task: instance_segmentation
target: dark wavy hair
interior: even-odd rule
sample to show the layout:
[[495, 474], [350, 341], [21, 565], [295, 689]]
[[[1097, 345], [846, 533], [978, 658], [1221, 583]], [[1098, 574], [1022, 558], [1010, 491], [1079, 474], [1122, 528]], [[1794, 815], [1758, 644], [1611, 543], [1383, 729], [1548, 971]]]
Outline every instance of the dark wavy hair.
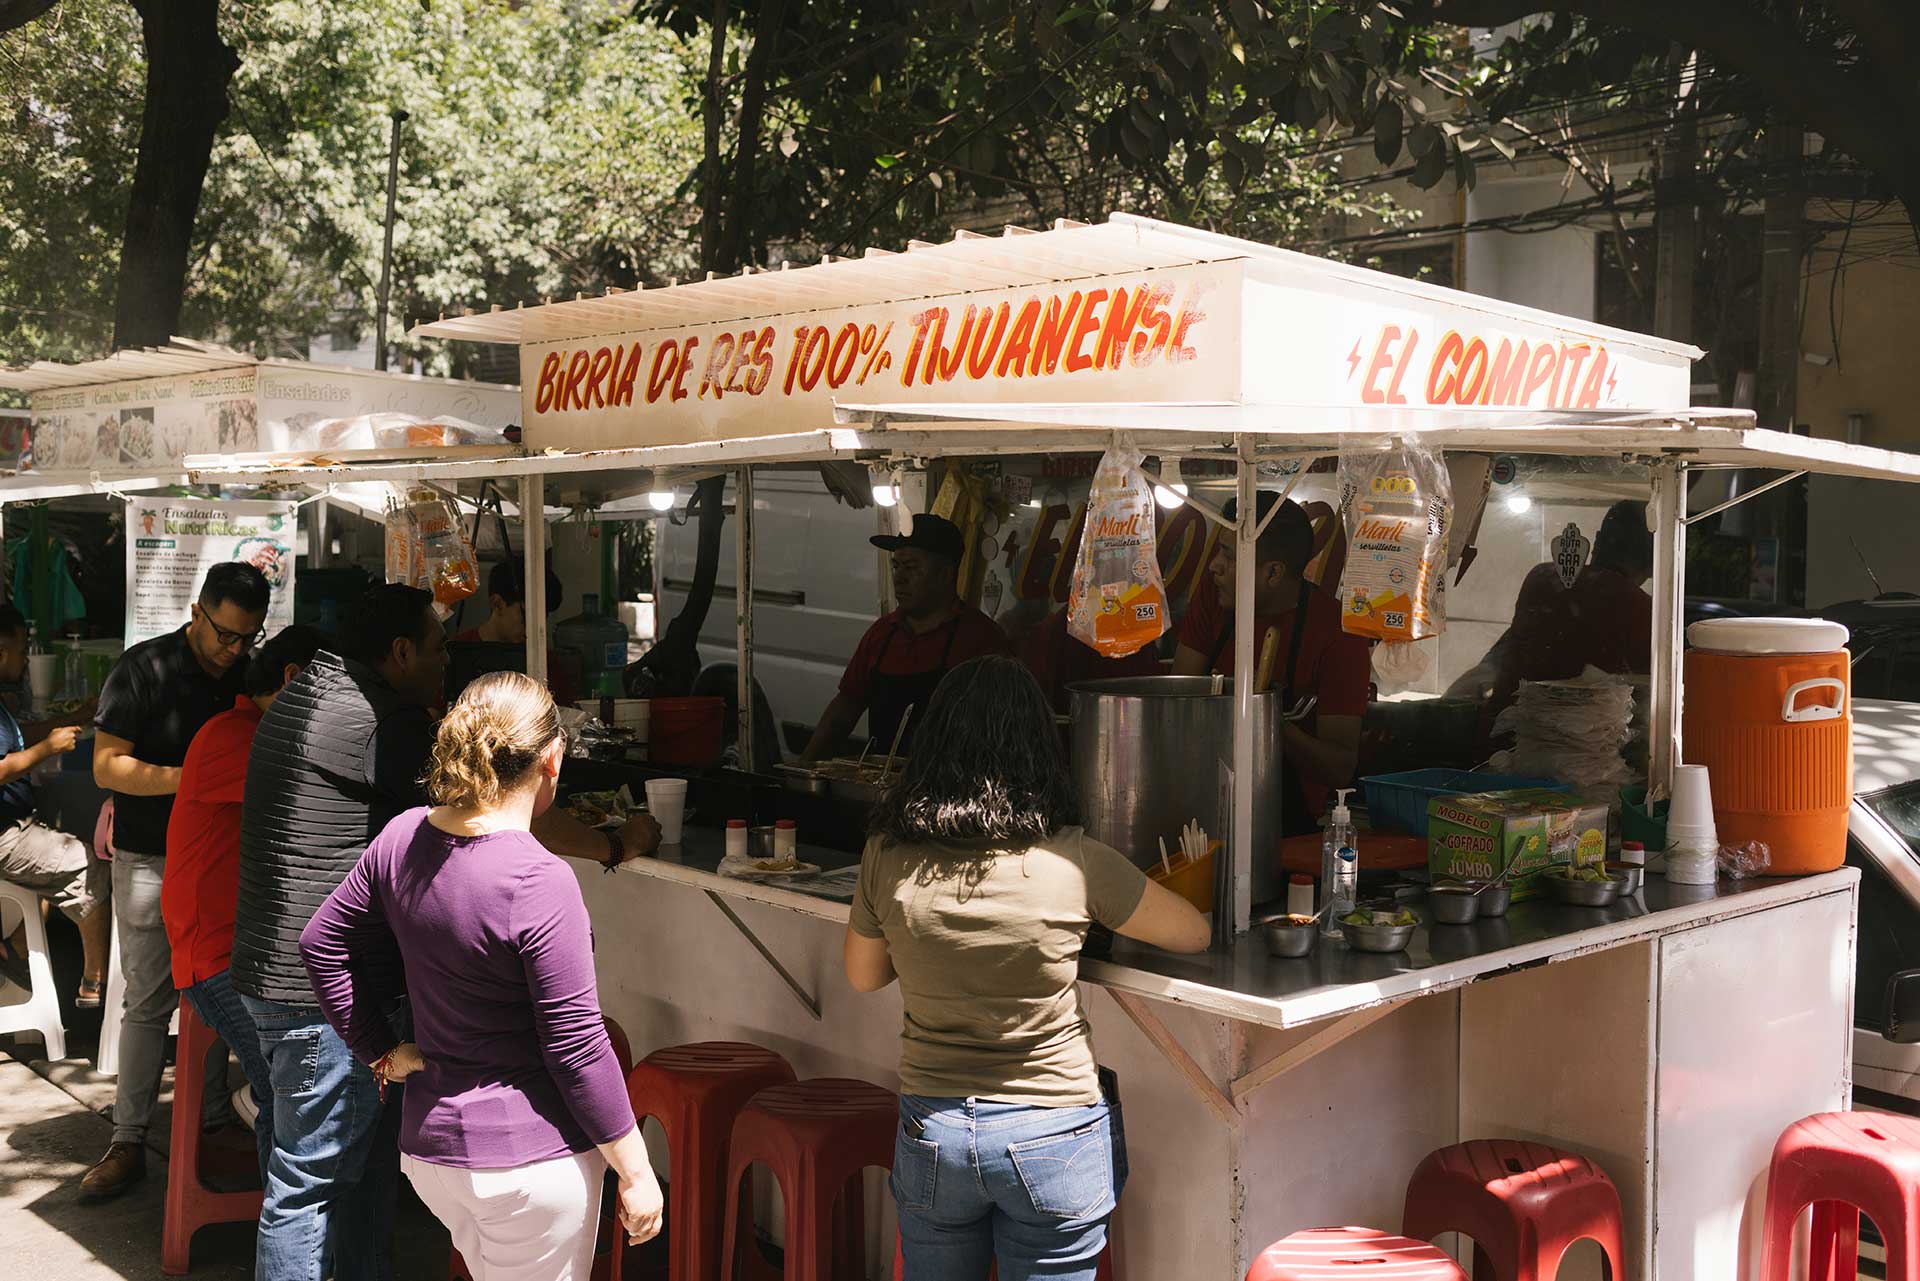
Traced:
[[900, 777], [883, 792], [868, 824], [875, 835], [901, 843], [940, 840], [1023, 849], [1080, 820], [1078, 800], [1060, 746], [1052, 708], [1034, 677], [1018, 661], [1001, 655], [972, 659], [950, 670], [916, 718], [915, 749]]

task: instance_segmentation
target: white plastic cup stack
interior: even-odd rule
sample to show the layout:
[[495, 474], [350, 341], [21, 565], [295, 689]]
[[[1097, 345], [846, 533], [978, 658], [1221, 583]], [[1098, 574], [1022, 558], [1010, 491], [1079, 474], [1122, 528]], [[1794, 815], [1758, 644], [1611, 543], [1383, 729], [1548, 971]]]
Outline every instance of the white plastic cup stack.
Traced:
[[61, 677], [62, 656], [58, 654], [32, 654], [28, 658], [30, 695], [35, 707], [44, 710], [53, 699]]
[[1698, 765], [1675, 766], [1673, 788], [1667, 823], [1666, 880], [1680, 884], [1710, 884], [1715, 880], [1718, 848], [1717, 832], [1712, 809], [1710, 780], [1706, 766]]
[[648, 810], [660, 828], [662, 845], [678, 845], [681, 840], [688, 785], [685, 779], [653, 779], [646, 782], [645, 787]]

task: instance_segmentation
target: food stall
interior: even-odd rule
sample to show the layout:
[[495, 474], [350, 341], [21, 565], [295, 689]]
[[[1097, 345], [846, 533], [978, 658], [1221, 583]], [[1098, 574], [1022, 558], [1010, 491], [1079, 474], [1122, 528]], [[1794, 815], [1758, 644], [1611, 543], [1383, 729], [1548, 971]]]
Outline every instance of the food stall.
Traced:
[[[0, 386], [28, 395], [29, 411], [0, 421], [0, 513], [31, 559], [13, 567], [26, 590], [16, 602], [35, 627], [53, 677], [34, 710], [68, 716], [85, 713], [122, 649], [180, 625], [209, 563], [241, 557], [257, 564], [277, 589], [265, 626], [277, 630], [295, 619], [296, 556], [307, 555], [309, 568], [326, 564], [331, 512], [381, 518], [388, 490], [277, 485], [271, 493], [193, 488], [188, 461], [198, 454], [265, 460], [287, 451], [364, 460], [390, 457], [432, 444], [442, 457], [487, 458], [507, 452], [504, 431], [518, 415], [518, 388], [256, 356], [214, 344], [176, 338], [163, 347], [121, 350], [101, 359], [71, 364], [43, 361], [0, 371]], [[42, 818], [91, 843], [103, 793], [92, 784], [90, 736], [78, 750], [44, 767], [39, 794]], [[117, 1061], [117, 1019], [104, 1020], [99, 1066], [111, 1074]], [[126, 584], [124, 618], [86, 617], [119, 602], [120, 579]], [[58, 534], [87, 530], [70, 557]], [[118, 965], [110, 967], [109, 1004], [117, 997]]]
[[[1686, 407], [1692, 348], [1150, 220], [1117, 215], [1106, 223], [979, 237], [803, 267], [440, 320], [419, 335], [520, 344], [524, 451], [506, 459], [206, 467], [196, 481], [434, 479], [450, 486], [519, 477], [523, 510], [536, 510], [548, 485], [626, 495], [721, 471], [732, 476], [740, 759], [752, 760], [752, 670], [755, 611], [755, 472], [829, 465], [871, 468], [877, 485], [938, 460], [1101, 452], [1117, 444], [1160, 459], [1209, 460], [1228, 474], [1242, 514], [1260, 487], [1292, 490], [1319, 460], [1368, 455], [1409, 437], [1444, 453], [1589, 459], [1639, 469], [1654, 532], [1648, 782], [1663, 793], [1679, 761], [1682, 580], [1691, 472], [1745, 467], [1920, 480], [1920, 458], [1754, 429], [1749, 414]], [[1271, 957], [1252, 925], [1256, 866], [1275, 855], [1255, 842], [1254, 695], [1251, 681], [1234, 688], [1231, 741], [1192, 747], [1222, 780], [1214, 951], [1176, 958], [1123, 942], [1082, 966], [1101, 1059], [1118, 1074], [1133, 1174], [1115, 1228], [1122, 1269], [1133, 1276], [1237, 1277], [1266, 1242], [1321, 1223], [1397, 1226], [1406, 1179], [1427, 1151], [1465, 1138], [1519, 1136], [1585, 1152], [1611, 1174], [1625, 1205], [1630, 1271], [1645, 1277], [1750, 1276], [1768, 1152], [1786, 1123], [1848, 1102], [1856, 875], [1851, 871], [1693, 886], [1649, 876], [1642, 891], [1604, 908], [1531, 901], [1469, 927], [1420, 926], [1402, 952], [1371, 955], [1324, 942], [1304, 959]], [[840, 977], [840, 946], [859, 843], [812, 798], [736, 770], [695, 773], [685, 839], [606, 878], [583, 867], [582, 886], [598, 928], [602, 1002], [640, 1051], [697, 1039], [753, 1040], [785, 1054], [800, 1074], [893, 1082], [901, 1017], [896, 993], [856, 996]], [[723, 876], [720, 823], [797, 818], [807, 878]], [[1239, 545], [1235, 671], [1254, 670], [1252, 515], [1228, 524]], [[528, 614], [538, 619], [544, 529], [527, 528]], [[569, 764], [596, 787], [644, 777], [657, 766]], [[874, 1269], [889, 1249], [890, 1216], [872, 1215]], [[1576, 1254], [1564, 1275], [1598, 1275], [1597, 1260]], [[542, 671], [544, 634], [534, 631], [528, 665]]]

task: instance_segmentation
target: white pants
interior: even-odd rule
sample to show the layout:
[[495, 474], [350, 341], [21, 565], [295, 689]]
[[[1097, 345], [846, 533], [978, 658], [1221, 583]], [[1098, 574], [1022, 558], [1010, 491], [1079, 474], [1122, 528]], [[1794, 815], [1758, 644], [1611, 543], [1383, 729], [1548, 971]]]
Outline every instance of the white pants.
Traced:
[[454, 1248], [460, 1253], [475, 1281], [589, 1281], [595, 1249], [606, 1163], [597, 1150], [511, 1169], [469, 1169], [433, 1164], [402, 1154], [401, 1166], [424, 1204], [449, 1230]]

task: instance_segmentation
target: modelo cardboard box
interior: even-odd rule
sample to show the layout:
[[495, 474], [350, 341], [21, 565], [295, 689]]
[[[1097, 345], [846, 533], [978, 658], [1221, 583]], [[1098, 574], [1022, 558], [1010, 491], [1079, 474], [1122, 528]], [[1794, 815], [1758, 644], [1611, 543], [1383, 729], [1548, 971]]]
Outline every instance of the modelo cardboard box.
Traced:
[[1589, 803], [1563, 792], [1530, 788], [1438, 797], [1429, 800], [1429, 870], [1432, 880], [1489, 880], [1505, 872], [1517, 901], [1539, 892], [1533, 880], [1551, 866], [1600, 866], [1606, 861], [1610, 813], [1605, 803]]

